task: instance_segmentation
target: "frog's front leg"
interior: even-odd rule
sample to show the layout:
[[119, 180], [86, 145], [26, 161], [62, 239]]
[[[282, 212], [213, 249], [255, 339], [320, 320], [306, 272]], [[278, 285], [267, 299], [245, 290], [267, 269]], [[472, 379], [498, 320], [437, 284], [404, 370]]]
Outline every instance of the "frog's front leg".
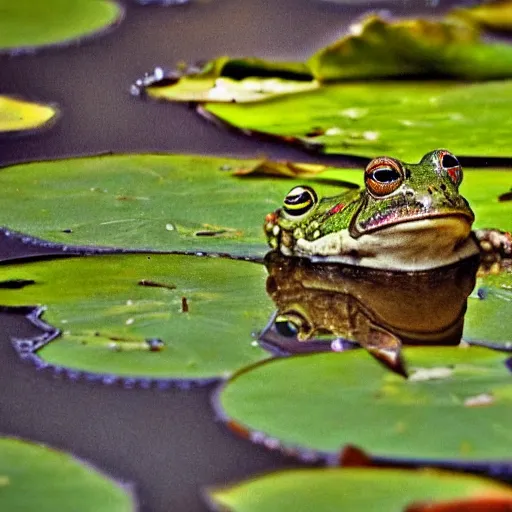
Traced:
[[504, 264], [512, 264], [512, 234], [509, 232], [505, 232], [494, 229], [481, 229], [474, 232], [475, 238], [480, 250], [481, 258], [482, 262], [485, 267], [490, 267], [495, 266], [500, 267]]

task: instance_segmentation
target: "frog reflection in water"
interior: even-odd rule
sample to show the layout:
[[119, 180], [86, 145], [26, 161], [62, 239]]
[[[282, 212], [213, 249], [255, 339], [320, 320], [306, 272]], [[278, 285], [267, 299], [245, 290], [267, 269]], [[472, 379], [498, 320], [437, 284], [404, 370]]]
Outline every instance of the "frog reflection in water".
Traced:
[[365, 170], [365, 189], [319, 200], [313, 189], [307, 186], [295, 187], [285, 198], [283, 207], [268, 215], [264, 227], [270, 246], [279, 249], [284, 255], [308, 257], [314, 261], [326, 260], [381, 269], [420, 270], [447, 265], [478, 253], [478, 248], [470, 234], [474, 216], [467, 202], [459, 193], [458, 189], [462, 179], [462, 170], [456, 158], [446, 150], [437, 150], [426, 154], [418, 164], [407, 164], [393, 158], [383, 157], [372, 160]]
[[[460, 343], [467, 300], [474, 286], [479, 259], [477, 255], [453, 265], [425, 271], [401, 272], [365, 268], [332, 263], [314, 263], [304, 258], [290, 258], [273, 251], [266, 255], [265, 261], [269, 275], [267, 279], [267, 291], [277, 306], [277, 312], [268, 327], [260, 336], [260, 342], [274, 353], [291, 353], [350, 348], [352, 344], [347, 342], [357, 342], [394, 371], [405, 375], [405, 368], [400, 356], [401, 343], [416, 344], [452, 345]], [[334, 341], [326, 343], [325, 336]]]
[[[276, 253], [266, 258], [269, 274], [267, 289], [279, 308], [275, 324], [281, 334], [289, 331], [297, 341], [307, 341], [324, 332], [356, 342], [397, 372], [406, 374], [400, 354], [401, 343], [457, 344], [461, 338], [466, 299], [473, 287], [478, 263], [479, 245], [470, 230], [475, 216], [467, 202], [458, 192], [462, 177], [462, 170], [457, 158], [445, 149], [427, 153], [418, 164], [408, 164], [389, 157], [380, 157], [371, 161], [365, 169], [365, 189], [319, 200], [313, 189], [306, 186], [296, 187], [285, 197], [283, 207], [266, 216], [264, 228], [270, 246], [286, 256], [299, 256], [304, 258], [284, 258]], [[461, 267], [441, 268], [461, 262]], [[333, 264], [348, 263], [351, 267]]]

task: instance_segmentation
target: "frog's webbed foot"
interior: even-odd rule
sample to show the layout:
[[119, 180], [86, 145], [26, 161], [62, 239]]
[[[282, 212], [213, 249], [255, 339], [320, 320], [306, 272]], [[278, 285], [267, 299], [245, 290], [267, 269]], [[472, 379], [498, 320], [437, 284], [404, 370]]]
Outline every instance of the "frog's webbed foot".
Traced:
[[373, 357], [392, 371], [406, 378], [408, 377], [401, 351], [402, 344], [399, 338], [378, 326], [370, 325], [366, 341], [363, 346]]
[[504, 268], [512, 265], [512, 234], [508, 232], [504, 232], [496, 229], [481, 229], [475, 231], [475, 238], [480, 250], [481, 258], [481, 271], [484, 273], [488, 272], [492, 273], [496, 273], [500, 271]]

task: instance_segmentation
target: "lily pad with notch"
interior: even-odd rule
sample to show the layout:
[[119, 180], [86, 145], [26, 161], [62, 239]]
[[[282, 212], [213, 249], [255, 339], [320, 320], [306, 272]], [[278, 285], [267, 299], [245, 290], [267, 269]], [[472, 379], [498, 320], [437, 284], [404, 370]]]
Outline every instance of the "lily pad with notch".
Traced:
[[334, 503], [338, 510], [376, 512], [425, 512], [436, 510], [436, 506], [460, 505], [452, 511], [467, 512], [481, 510], [500, 512], [512, 505], [512, 490], [508, 486], [473, 476], [430, 470], [413, 471], [401, 469], [368, 469], [364, 468], [332, 469], [300, 469], [275, 472], [259, 476], [225, 487], [209, 489], [208, 496], [212, 509], [233, 512], [308, 512], [312, 510], [319, 512], [331, 512]]
[[50, 512], [57, 509], [72, 510], [78, 512], [134, 512], [137, 508], [134, 497], [129, 487], [116, 482], [89, 466], [65, 453], [19, 439], [2, 437], [0, 441], [0, 509], [7, 511], [23, 510], [27, 511], [36, 509], [41, 512]]
[[222, 419], [253, 441], [301, 455], [328, 458], [349, 444], [358, 446], [380, 460], [407, 462], [412, 460], [430, 464], [482, 466], [487, 469], [507, 465], [512, 455], [508, 447], [508, 425], [512, 419], [512, 384], [504, 353], [479, 347], [414, 347], [403, 350], [410, 374], [408, 380], [390, 372], [360, 349], [339, 353], [325, 353], [270, 360], [241, 371], [224, 384], [216, 398], [215, 405]]
[[109, 0], [74, 0], [70, 2], [66, 0], [47, 0], [40, 2], [29, 0], [0, 0], [0, 53], [18, 54], [31, 52], [44, 47], [63, 45], [71, 43], [104, 31], [120, 21], [124, 15], [124, 9], [119, 3]]
[[[249, 262], [225, 259], [178, 255], [115, 255], [51, 260], [11, 265], [0, 268], [0, 296], [0, 304], [12, 308], [31, 305], [36, 313], [28, 316], [38, 325], [43, 320], [47, 325], [43, 335], [29, 340], [14, 340], [19, 353], [39, 366], [62, 372], [73, 378], [83, 377], [108, 383], [122, 381], [127, 385], [158, 385], [165, 388], [174, 381], [185, 386], [192, 382], [203, 383], [225, 377], [241, 367], [269, 357], [255, 342], [252, 334], [263, 326], [271, 311], [271, 304], [265, 292], [265, 273], [262, 266]], [[44, 307], [41, 318], [37, 314]]]

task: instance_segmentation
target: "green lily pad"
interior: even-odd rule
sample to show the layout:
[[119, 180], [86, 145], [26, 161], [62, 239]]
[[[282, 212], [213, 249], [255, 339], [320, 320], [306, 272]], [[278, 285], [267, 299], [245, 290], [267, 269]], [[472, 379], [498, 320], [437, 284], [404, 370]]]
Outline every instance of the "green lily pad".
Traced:
[[56, 510], [72, 510], [76, 512], [129, 512], [137, 509], [129, 490], [67, 454], [39, 445], [12, 438], [0, 438], [0, 509], [6, 511], [25, 511], [52, 512]]
[[54, 106], [46, 105], [0, 95], [0, 135], [32, 131], [46, 126], [57, 116], [57, 111]]
[[123, 16], [124, 10], [118, 3], [108, 0], [48, 0], [41, 2], [30, 0], [0, 0], [0, 52], [17, 53], [48, 46], [67, 44], [101, 31], [118, 22]]
[[[230, 104], [208, 104], [199, 108], [199, 112], [209, 118], [213, 117], [246, 133], [263, 134], [327, 153], [346, 154], [372, 157], [387, 154], [409, 161], [416, 161], [433, 148], [446, 147], [459, 156], [512, 157], [512, 150], [508, 143], [512, 126], [507, 114], [512, 97], [512, 81], [501, 81], [478, 84], [467, 84], [451, 82], [389, 82], [345, 83], [323, 87], [317, 91], [277, 98], [272, 101], [242, 105]], [[475, 112], [479, 113], [475, 123]]]
[[224, 488], [214, 489], [209, 492], [213, 509], [232, 512], [308, 512], [313, 510], [317, 512], [329, 512], [333, 510], [367, 512], [393, 512], [404, 511], [409, 504], [416, 503], [475, 499], [477, 503], [483, 499], [500, 500], [501, 503], [510, 505], [512, 494], [510, 487], [477, 477], [452, 473], [428, 470], [412, 471], [393, 469], [355, 469], [305, 469], [276, 472], [261, 476]]
[[486, 42], [482, 39], [479, 31], [471, 24], [449, 18], [442, 20], [412, 19], [393, 21], [386, 21], [374, 15], [370, 15], [358, 25], [352, 26], [352, 33], [315, 53], [307, 62], [314, 76], [320, 80], [327, 81], [405, 76], [412, 77], [417, 76], [429, 78], [438, 77], [449, 77], [470, 80], [486, 80], [496, 78], [508, 78], [512, 76], [512, 45]]
[[464, 339], [470, 342], [475, 342], [500, 348], [512, 350], [512, 332], [510, 328], [510, 320], [512, 316], [512, 268], [495, 275], [489, 275], [479, 278], [474, 291], [468, 300], [468, 309], [466, 315], [464, 327]]
[[132, 94], [137, 95], [145, 95], [156, 100], [207, 102], [234, 102], [241, 103], [258, 101], [275, 97], [280, 95], [314, 90], [319, 87], [319, 83], [314, 79], [306, 65], [299, 63], [276, 63], [255, 58], [239, 59], [232, 59], [228, 57], [221, 57], [207, 63], [202, 69], [185, 70], [181, 75], [176, 72], [165, 73], [161, 68], [156, 68], [153, 74], [147, 75], [135, 82], [132, 87]]
[[22, 355], [35, 359], [36, 364], [63, 368], [72, 376], [80, 377], [81, 372], [98, 375], [98, 379], [108, 382], [117, 378], [144, 380], [188, 379], [201, 381], [225, 377], [240, 367], [265, 358], [268, 354], [255, 343], [252, 333], [264, 327], [274, 307], [265, 292], [266, 272], [262, 266], [244, 261], [179, 255], [142, 255], [106, 256], [52, 260], [6, 266], [0, 269], [0, 304], [7, 306], [43, 306], [47, 308], [42, 318], [47, 323], [61, 330], [61, 336], [45, 344], [39, 340], [17, 340], [15, 344]]
[[510, 460], [512, 453], [509, 441], [509, 425], [512, 420], [512, 378], [505, 364], [505, 354], [480, 347], [416, 347], [403, 350], [410, 376], [407, 381], [377, 363], [365, 351], [357, 350], [340, 353], [327, 353], [272, 360], [237, 374], [223, 387], [217, 399], [224, 418], [240, 430], [249, 429], [252, 440], [287, 449], [311, 450], [322, 453], [336, 453], [346, 444], [356, 445], [375, 456], [403, 459], [417, 458], [468, 461]]
[[[304, 178], [278, 180], [260, 176], [243, 177], [233, 176], [233, 171], [242, 168], [249, 170], [262, 165], [263, 161], [193, 156], [137, 155], [118, 155], [51, 161], [17, 165], [0, 170], [0, 215], [2, 226], [53, 243], [69, 245], [91, 245], [130, 250], [221, 252], [237, 256], [262, 257], [268, 250], [262, 228], [266, 214], [280, 206], [285, 195], [294, 186], [308, 180]], [[363, 171], [329, 170], [314, 178], [315, 186], [321, 195], [343, 192], [343, 180], [362, 183]], [[332, 179], [339, 180], [340, 186], [329, 184]]]

